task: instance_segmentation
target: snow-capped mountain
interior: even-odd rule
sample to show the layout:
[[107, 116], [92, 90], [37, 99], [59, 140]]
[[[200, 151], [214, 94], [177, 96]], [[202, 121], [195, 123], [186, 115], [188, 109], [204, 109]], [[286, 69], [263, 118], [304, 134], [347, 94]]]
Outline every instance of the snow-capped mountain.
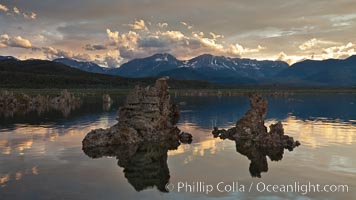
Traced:
[[179, 66], [183, 65], [183, 62], [177, 59], [173, 56], [169, 54], [164, 53], [162, 54], [156, 54], [150, 57], [134, 59], [122, 65], [121, 66], [117, 72], [118, 73], [117, 75], [128, 77], [143, 77], [156, 76], [160, 73], [164, 71], [167, 71], [178, 68]]
[[247, 83], [255, 83], [256, 79], [272, 77], [289, 67], [287, 63], [279, 61], [261, 61], [248, 59], [232, 58], [221, 56], [216, 56], [208, 54], [204, 54], [189, 60], [179, 60], [169, 54], [157, 54], [145, 58], [135, 59], [124, 64], [119, 69], [117, 75], [128, 77], [138, 77], [161, 76], [169, 76], [176, 79], [187, 80], [207, 80], [211, 82], [228, 84], [231, 83], [238, 84]]
[[[277, 85], [300, 86], [356, 86], [356, 55], [345, 59], [332, 59], [319, 61], [313, 60], [307, 60], [288, 66], [287, 63], [279, 61], [261, 61], [250, 59], [232, 58], [221, 56], [216, 56], [205, 54], [185, 61], [176, 59], [175, 57], [169, 54], [156, 54], [150, 57], [135, 59], [130, 61], [117, 68], [106, 68], [90, 62], [82, 62], [66, 58], [55, 59], [55, 61], [80, 70], [89, 72], [107, 74], [126, 77], [151, 77], [168, 76], [175, 79], [186, 80], [203, 80], [218, 84], [249, 85]], [[11, 56], [0, 56], [0, 62], [5, 63], [12, 61], [25, 62]]]
[[232, 58], [227, 57], [223, 56], [216, 56], [208, 54], [205, 54], [194, 58], [186, 62], [182, 67], [188, 67], [196, 70], [202, 73], [212, 73], [216, 75], [228, 75], [230, 76], [234, 74], [241, 77], [257, 78], [264, 77], [268, 77], [272, 76], [289, 67], [287, 63], [279, 61], [259, 61], [250, 59]]
[[288, 64], [280, 61], [261, 61], [248, 59], [232, 58], [221, 56], [216, 56], [208, 54], [204, 54], [189, 60], [179, 60], [172, 55], [165, 53], [160, 53], [144, 58], [137, 58], [123, 64], [118, 68], [103, 68], [94, 63], [77, 61], [72, 59], [64, 58], [55, 59], [54, 61], [79, 69], [90, 72], [108, 74], [120, 76], [137, 78], [142, 77], [169, 76], [176, 79], [187, 80], [206, 80], [218, 83], [250, 83], [255, 82], [255, 79], [271, 77], [285, 69], [288, 68]]
[[95, 73], [107, 74], [107, 68], [101, 67], [95, 63], [91, 62], [83, 62], [72, 59], [66, 58], [59, 58], [52, 61], [57, 62], [58, 62], [74, 68], [81, 69], [79, 70]]

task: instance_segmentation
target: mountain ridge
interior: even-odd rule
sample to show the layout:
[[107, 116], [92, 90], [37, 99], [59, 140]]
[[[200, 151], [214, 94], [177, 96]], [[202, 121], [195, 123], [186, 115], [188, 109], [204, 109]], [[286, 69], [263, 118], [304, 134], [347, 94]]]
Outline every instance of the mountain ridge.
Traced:
[[[147, 57], [134, 59], [123, 64], [118, 68], [106, 68], [90, 62], [83, 62], [67, 58], [54, 59], [53, 61], [67, 65], [74, 68], [93, 73], [106, 74], [124, 77], [137, 78], [168, 76], [180, 80], [191, 80], [208, 81], [215, 84], [234, 85], [273, 85], [318, 86], [356, 86], [356, 55], [343, 59], [311, 60], [305, 60], [294, 64], [290, 66], [286, 63], [281, 61], [258, 60], [243, 58], [233, 58], [222, 56], [216, 56], [209, 54], [204, 54], [193, 58], [189, 60], [179, 60], [170, 54], [164, 53], [160, 53]], [[9, 57], [10, 61], [17, 58]]]
[[[2, 60], [0, 63], [0, 88], [114, 88], [116, 89], [121, 88], [125, 89], [134, 87], [136, 85], [146, 85], [153, 84], [157, 78], [131, 78], [115, 76], [106, 74], [102, 74], [87, 72], [57, 62], [45, 60], [27, 60], [23, 61], [13, 60]], [[172, 88], [210, 88], [215, 86], [205, 81], [186, 81], [170, 79], [169, 83]]]

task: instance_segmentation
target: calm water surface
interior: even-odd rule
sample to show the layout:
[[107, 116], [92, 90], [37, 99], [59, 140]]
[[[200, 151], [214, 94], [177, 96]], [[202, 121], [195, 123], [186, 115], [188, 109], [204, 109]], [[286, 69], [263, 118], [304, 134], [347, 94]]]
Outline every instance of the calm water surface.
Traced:
[[[212, 138], [211, 131], [213, 126], [229, 128], [248, 110], [248, 99], [243, 97], [200, 97], [176, 98], [175, 102], [186, 102], [181, 108], [181, 118], [178, 125], [180, 129], [193, 134], [193, 144], [181, 144], [175, 151], [153, 146], [141, 146], [133, 156], [125, 160], [125, 151], [118, 149], [116, 155], [93, 159], [83, 153], [81, 143], [85, 135], [92, 129], [105, 128], [115, 124], [116, 110], [120, 104], [120, 100], [109, 109], [94, 103], [82, 107], [65, 116], [57, 111], [38, 116], [36, 111], [26, 116], [15, 116], [9, 119], [1, 118], [0, 127], [0, 199], [205, 199], [353, 199], [356, 195], [356, 95], [301, 95], [269, 98], [269, 105], [266, 123], [270, 124], [279, 120], [283, 122], [285, 133], [300, 141], [302, 145], [293, 151], [284, 151], [282, 160], [274, 161], [267, 157], [268, 171], [261, 173], [261, 178], [252, 177], [250, 170], [250, 160], [245, 156], [237, 152], [234, 141]], [[255, 185], [260, 182], [267, 184], [293, 184], [297, 181], [301, 184], [311, 183], [324, 185], [339, 184], [348, 185], [349, 191], [336, 193], [314, 192], [304, 195], [299, 192], [258, 192]], [[199, 182], [203, 184], [216, 186], [220, 181], [227, 185], [237, 182], [240, 187], [246, 185], [245, 191], [229, 191], [220, 192], [215, 189], [209, 193], [199, 191], [177, 190], [178, 182], [193, 185]], [[164, 186], [167, 182], [176, 187], [170, 192], [166, 192]], [[247, 191], [252, 183], [252, 191]]]

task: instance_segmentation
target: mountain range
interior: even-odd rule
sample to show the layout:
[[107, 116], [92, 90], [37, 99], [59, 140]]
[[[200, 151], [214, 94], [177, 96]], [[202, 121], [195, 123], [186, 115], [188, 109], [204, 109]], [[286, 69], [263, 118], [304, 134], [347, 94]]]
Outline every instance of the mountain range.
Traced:
[[[124, 89], [133, 87], [139, 84], [147, 85], [155, 83], [156, 78], [133, 78], [121, 77], [112, 75], [87, 72], [82, 70], [73, 68], [58, 62], [43, 60], [38, 60], [34, 59], [21, 61], [21, 60], [14, 59], [10, 58], [0, 60], [0, 88], [77, 88], [122, 88]], [[169, 79], [169, 85], [173, 88], [211, 88], [215, 86], [205, 81], [190, 81]]]
[[[52, 61], [63, 64], [83, 71], [102, 74], [106, 74], [124, 77], [133, 78], [155, 77], [166, 76], [180, 80], [193, 80], [208, 81], [215, 84], [236, 85], [263, 85], [304, 86], [356, 86], [356, 56], [352, 56], [346, 59], [332, 59], [320, 61], [310, 60], [305, 60], [290, 66], [286, 63], [282, 61], [264, 61], [242, 58], [232, 58], [221, 56], [216, 56], [208, 54], [204, 54], [188, 60], [180, 60], [169, 54], [164, 53], [153, 55], [149, 57], [135, 59], [123, 64], [118, 68], [109, 68], [103, 67], [91, 62], [83, 62], [67, 58], [59, 58]], [[6, 59], [6, 57], [0, 57], [0, 61]], [[10, 56], [9, 59], [17, 59]]]
[[109, 68], [101, 67], [95, 63], [91, 62], [86, 62], [78, 61], [73, 59], [65, 58], [58, 58], [53, 60], [54, 62], [61, 63], [68, 66], [84, 71], [88, 72], [104, 74], [110, 74], [106, 72], [110, 69]]
[[286, 63], [282, 61], [263, 61], [241, 58], [232, 58], [221, 56], [217, 56], [206, 54], [187, 60], [180, 60], [169, 54], [163, 54], [156, 54], [150, 57], [134, 59], [128, 62], [123, 64], [118, 68], [104, 68], [92, 63], [80, 62], [68, 59], [57, 59], [57, 61], [82, 70], [99, 73], [115, 75], [134, 78], [166, 76], [181, 80], [203, 80], [218, 84], [235, 85], [276, 85], [299, 86], [356, 86], [356, 56], [352, 56], [346, 59], [330, 59], [321, 61], [307, 60], [294, 64], [290, 66]]

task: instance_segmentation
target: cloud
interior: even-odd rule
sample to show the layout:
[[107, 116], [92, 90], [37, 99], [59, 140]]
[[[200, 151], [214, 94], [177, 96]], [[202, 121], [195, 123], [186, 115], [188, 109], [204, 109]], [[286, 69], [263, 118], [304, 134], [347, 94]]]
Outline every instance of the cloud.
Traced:
[[9, 10], [7, 6], [0, 4], [0, 11], [7, 12]]
[[328, 41], [314, 38], [312, 39], [311, 39], [305, 42], [300, 45], [299, 44], [299, 49], [305, 51], [305, 50], [309, 50], [315, 48], [320, 48], [320, 46], [329, 45], [331, 45], [340, 44], [336, 42]]
[[213, 37], [213, 39], [225, 38], [224, 37], [223, 35], [216, 34], [212, 32], [208, 33]]
[[84, 61], [91, 61], [92, 60], [90, 55], [85, 53], [81, 53], [83, 54], [77, 54], [73, 55], [73, 57], [72, 58], [77, 60]]
[[138, 43], [138, 42], [141, 38], [141, 36], [137, 33], [133, 31], [128, 31], [130, 32], [119, 35], [119, 45], [127, 48], [132, 49], [136, 47]]
[[[256, 48], [248, 48], [236, 43], [227, 43], [223, 41], [224, 35], [210, 32], [207, 34], [198, 31], [190, 32], [188, 31], [184, 32], [177, 30], [162, 30], [161, 26], [168, 27], [166, 25], [162, 25], [162, 23], [158, 23], [156, 31], [154, 27], [150, 30], [136, 32], [132, 31], [121, 33], [107, 29], [106, 32], [111, 45], [114, 45], [120, 53], [120, 57], [124, 59], [125, 61], [139, 57], [145, 57], [157, 53], [170, 53], [181, 59], [186, 59], [203, 54], [208, 53], [216, 55], [221, 55], [235, 57], [240, 57], [243, 55], [257, 53], [267, 48], [258, 45]], [[182, 22], [183, 25], [188, 24]]]
[[74, 53], [74, 52], [69, 50], [69, 51], [52, 47], [43, 47], [41, 50], [46, 58], [52, 60], [58, 58], [67, 58], [88, 62], [93, 62], [99, 65], [104, 66], [111, 68], [119, 67], [122, 62], [122, 58], [121, 58], [119, 50], [111, 50], [107, 51], [104, 55], [101, 55], [97, 54], [91, 55], [87, 53]]
[[168, 23], [158, 23], [157, 26], [161, 28], [165, 28], [168, 27]]
[[118, 50], [110, 50], [105, 53], [106, 54], [100, 55], [97, 54], [93, 56], [95, 58], [89, 62], [93, 62], [103, 67], [114, 68], [120, 67], [120, 63], [121, 64], [123, 59], [121, 58], [120, 53]]
[[186, 26], [189, 25], [185, 22], [179, 22], [183, 25]]
[[37, 18], [37, 14], [33, 12], [28, 12], [30, 13], [23, 12], [17, 7], [16, 6], [11, 9], [13, 10], [10, 10], [7, 6], [0, 4], [0, 11], [6, 12], [8, 16], [18, 15], [24, 17], [25, 19], [29, 19], [33, 20]]
[[345, 58], [355, 54], [356, 53], [355, 48], [355, 44], [354, 44], [351, 42], [348, 43], [344, 45], [336, 46], [335, 46], [323, 49], [322, 52], [321, 59], [338, 58]]
[[216, 39], [213, 39], [205, 37], [203, 32], [198, 32], [200, 33], [193, 33], [193, 37], [198, 40], [201, 44], [203, 46], [207, 48], [213, 49], [220, 50], [224, 48], [222, 44], [218, 43], [217, 43]]
[[140, 19], [142, 20], [137, 20], [132, 24], [127, 24], [134, 30], [148, 30], [148, 29], [144, 20]]
[[87, 44], [86, 44], [84, 48], [85, 50], [92, 51], [106, 50], [108, 48], [104, 45], [94, 44], [95, 45]]
[[72, 51], [68, 51], [52, 47], [43, 47], [42, 50], [46, 57], [48, 59], [52, 60], [58, 58], [69, 58], [81, 61], [92, 61], [92, 59], [90, 55], [85, 53], [73, 53]]
[[73, 53], [68, 51], [61, 50], [53, 47], [44, 47], [42, 48], [44, 53], [48, 59], [63, 58], [61, 57], [67, 58], [71, 58]]
[[[192, 57], [200, 53], [214, 53], [234, 56], [242, 53], [242, 57], [247, 57], [261, 59], [274, 59], [281, 51], [289, 55], [306, 56], [322, 54], [322, 50], [334, 46], [340, 46], [351, 42], [356, 44], [355, 31], [356, 26], [355, 19], [355, 1], [349, 0], [332, 1], [318, 0], [308, 1], [308, 6], [304, 6], [306, 1], [254, 1], [242, 0], [237, 3], [230, 3], [233, 1], [214, 1], [198, 0], [189, 2], [189, 6], [178, 1], [156, 0], [136, 1], [138, 0], [102, 1], [87, 0], [81, 7], [76, 5], [78, 1], [69, 1], [65, 3], [58, 1], [22, 1], [0, 0], [0, 4], [4, 5], [0, 11], [0, 34], [7, 33], [14, 35], [31, 35], [31, 42], [45, 46], [85, 51], [82, 47], [93, 41], [101, 41], [106, 35], [104, 31], [109, 27], [113, 32], [118, 31], [122, 34], [126, 34], [129, 30], [137, 32], [141, 38], [133, 51], [137, 55], [145, 55], [161, 50], [182, 57]], [[336, 41], [341, 43], [328, 45], [320, 44], [306, 50], [302, 50], [298, 47], [307, 40], [313, 38], [326, 41]], [[162, 32], [171, 31], [181, 31], [185, 37], [179, 40], [162, 36], [156, 40], [153, 36], [158, 29]], [[223, 50], [215, 49], [214, 45], [208, 46], [198, 39], [192, 36], [192, 30], [204, 32], [204, 38], [215, 39], [215, 47], [222, 44]], [[14, 6], [21, 12], [25, 12], [28, 18], [38, 18], [44, 16], [39, 23], [27, 23], [23, 15], [16, 14], [13, 10]], [[32, 38], [39, 34], [44, 34], [48, 36], [48, 40], [41, 43]], [[257, 49], [258, 45], [267, 46], [268, 50], [262, 50], [257, 53], [249, 53], [246, 49]], [[76, 27], [65, 33], [56, 28], [60, 26], [70, 26]], [[3, 53], [19, 55], [25, 52], [7, 50]], [[78, 7], [74, 12], [67, 12], [69, 7]], [[210, 32], [216, 35], [223, 35], [225, 38], [215, 38]], [[119, 44], [106, 47], [119, 49]], [[243, 51], [236, 47], [236, 43], [244, 47]], [[106, 55], [104, 51], [100, 51], [102, 58]], [[147, 32], [146, 28], [150, 30], [150, 34], [144, 34]], [[31, 12], [37, 13], [39, 16], [32, 15]], [[98, 54], [98, 52], [86, 52], [93, 54]], [[178, 9], [179, 15], [174, 14]], [[121, 49], [128, 49], [121, 45]], [[154, 26], [149, 25], [150, 20]], [[22, 30], [16, 28], [22, 26]], [[112, 27], [121, 27], [116, 29]]]
[[330, 21], [332, 24], [332, 26], [336, 27], [345, 26], [349, 26], [353, 23], [356, 18], [356, 14], [352, 13], [353, 14], [339, 15], [327, 15], [327, 17]]
[[25, 39], [20, 36], [16, 36], [18, 37], [15, 37], [9, 40], [9, 46], [15, 47], [26, 48], [31, 48], [32, 46], [31, 42], [29, 40]]
[[115, 68], [119, 67], [122, 60], [120, 56], [113, 54], [109, 53], [105, 56], [104, 61], [107, 67], [111, 68]]
[[166, 46], [166, 42], [162, 40], [158, 37], [146, 37], [148, 38], [144, 38], [139, 41], [139, 47], [141, 47], [146, 48], [144, 47], [151, 48], [158, 48], [162, 47], [162, 48]]
[[181, 40], [185, 38], [186, 38], [184, 34], [182, 32], [178, 31], [168, 31], [162, 32], [158, 31], [157, 33], [156, 31], [156, 34], [158, 37], [163, 36], [163, 37], [167, 37], [174, 40]]
[[10, 47], [27, 48], [32, 48], [32, 45], [30, 41], [21, 37], [21, 36], [12, 37], [6, 34], [4, 34], [0, 36], [0, 46], [3, 47]]
[[244, 54], [253, 53], [257, 53], [266, 48], [259, 45], [255, 48], [247, 48], [237, 43], [233, 44], [226, 45], [220, 42], [218, 42], [218, 39], [223, 38], [225, 37], [222, 35], [217, 35], [213, 33], [208, 33], [213, 37], [211, 38], [207, 38], [203, 32], [198, 32], [200, 33], [194, 33], [193, 36], [199, 41], [202, 46], [207, 48], [208, 49], [214, 54], [229, 56], [236, 57], [240, 57], [244, 55]]
[[189, 23], [183, 22], [179, 22], [188, 29], [189, 29], [189, 30], [193, 28], [193, 26], [188, 24]]
[[314, 38], [312, 39], [307, 41], [303, 43], [299, 46], [299, 49], [303, 51], [306, 54], [305, 57], [309, 57], [312, 59], [317, 60], [321, 60], [333, 58], [337, 59], [341, 58], [345, 58], [355, 54], [355, 44], [351, 42], [344, 44], [338, 42], [328, 41]]
[[109, 29], [106, 30], [108, 38], [111, 43], [111, 45], [115, 45], [121, 54], [125, 55], [127, 59], [131, 59], [135, 58], [135, 56], [142, 54], [138, 52], [140, 36], [139, 34], [133, 31], [130, 31], [126, 33], [121, 34], [120, 35], [118, 31], [112, 31]]
[[30, 14], [23, 13], [24, 18], [29, 19], [35, 20], [37, 18], [37, 14], [33, 12], [29, 13]]
[[266, 47], [263, 47], [259, 45], [258, 44], [257, 48], [246, 48], [241, 45], [237, 43], [233, 45], [230, 45], [227, 51], [227, 53], [231, 54], [232, 55], [240, 55], [240, 56], [247, 53], [257, 53], [261, 51], [262, 50], [266, 49]]
[[109, 29], [106, 29], [107, 35], [109, 39], [112, 44], [118, 44], [119, 40], [119, 33], [118, 31], [114, 31], [114, 32]]
[[13, 12], [20, 15], [21, 14], [19, 9], [17, 7], [13, 7]]
[[294, 64], [294, 63], [302, 61], [308, 58], [304, 57], [305, 56], [290, 56], [283, 52], [280, 52], [276, 59], [276, 60], [281, 61], [283, 61], [289, 64], [290, 65]]
[[283, 52], [280, 52], [280, 53], [277, 58], [276, 60], [281, 61], [282, 61], [286, 62], [290, 64], [292, 60]]
[[8, 34], [4, 34], [0, 36], [1, 39], [4, 40], [10, 40], [10, 36]]

